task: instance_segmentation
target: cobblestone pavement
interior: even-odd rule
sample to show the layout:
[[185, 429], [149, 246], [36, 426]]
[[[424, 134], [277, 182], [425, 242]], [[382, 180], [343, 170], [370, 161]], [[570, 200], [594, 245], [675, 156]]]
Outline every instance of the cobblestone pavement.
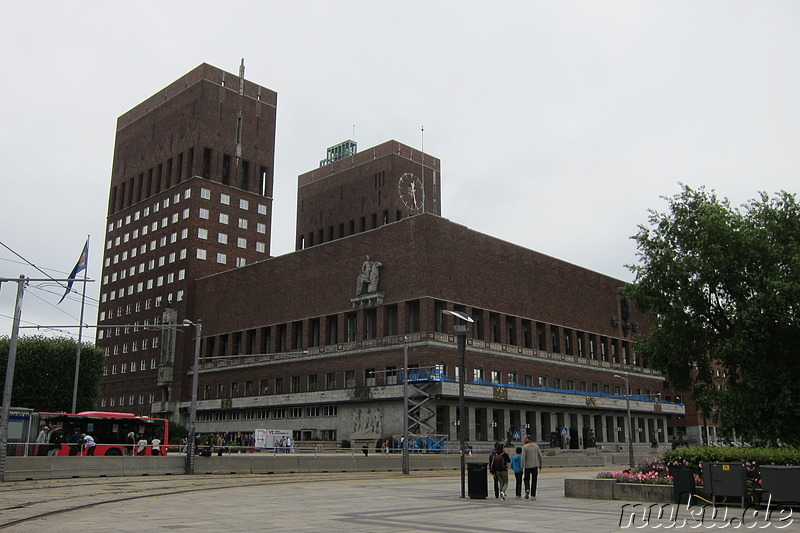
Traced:
[[[11, 482], [0, 485], [0, 529], [19, 531], [137, 532], [167, 530], [215, 531], [368, 532], [497, 532], [548, 531], [592, 533], [619, 531], [623, 502], [564, 498], [563, 479], [570, 477], [592, 477], [598, 470], [594, 469], [545, 469], [540, 477], [537, 501], [517, 500], [513, 493], [513, 480], [507, 501], [495, 499], [491, 489], [489, 499], [460, 498], [460, 479], [458, 471], [398, 473], [180, 476], [155, 476]], [[782, 531], [800, 531], [793, 523]], [[712, 525], [706, 522], [699, 529]]]

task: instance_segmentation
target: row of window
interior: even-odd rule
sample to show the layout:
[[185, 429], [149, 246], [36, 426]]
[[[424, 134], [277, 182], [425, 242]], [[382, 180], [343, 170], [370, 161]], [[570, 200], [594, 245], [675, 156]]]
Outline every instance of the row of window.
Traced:
[[[377, 308], [349, 311], [340, 315], [331, 315], [203, 338], [205, 354], [208, 358], [219, 355], [268, 353], [300, 350], [310, 347], [376, 339], [381, 329], [383, 336], [420, 332], [421, 305], [430, 305], [430, 301], [412, 300], [404, 303], [384, 305], [380, 316]], [[531, 348], [609, 362], [638, 365], [640, 362], [628, 341], [549, 324], [472, 308], [473, 323], [471, 333], [473, 339]], [[447, 325], [442, 316], [447, 303], [433, 300], [435, 323], [428, 326], [438, 333], [445, 333]], [[399, 306], [403, 306], [405, 324], [400, 323]], [[362, 332], [358, 328], [360, 319], [363, 325]], [[500, 328], [501, 322], [505, 322], [505, 329]], [[454, 306], [460, 311], [464, 306]], [[517, 332], [519, 327], [522, 331], [521, 336]]]
[[[165, 276], [160, 276], [139, 282], [135, 286], [132, 284], [125, 288], [121, 288], [118, 290], [113, 290], [108, 293], [101, 293], [101, 303], [105, 303], [108, 301], [113, 301], [117, 298], [123, 298], [127, 291], [127, 296], [131, 296], [135, 293], [140, 293], [145, 290], [150, 290], [156, 287], [160, 287], [166, 284], [170, 284], [175, 281], [175, 277], [174, 273], [169, 273]], [[184, 297], [184, 291], [179, 289], [176, 293], [177, 301], [182, 301]], [[179, 273], [178, 280], [184, 279], [181, 271]], [[172, 300], [173, 295], [171, 292], [167, 299]]]
[[[105, 261], [105, 267], [132, 259], [149, 251], [153, 251], [168, 244], [173, 244], [178, 241], [178, 232], [173, 232], [168, 236], [164, 235], [147, 243], [142, 244], [116, 254], [107, 254]], [[219, 231], [217, 235], [217, 241], [221, 244], [228, 244], [228, 234]], [[204, 228], [198, 228], [198, 239], [208, 240], [208, 230]], [[248, 220], [244, 218], [238, 218], [238, 228], [247, 230], [249, 226]], [[266, 235], [266, 223], [256, 223], [256, 233]], [[209, 210], [201, 208], [199, 212], [199, 218], [208, 220], [210, 216]], [[247, 239], [237, 237], [237, 247], [242, 248], [247, 248]], [[227, 214], [219, 213], [220, 224], [228, 224], [229, 218]], [[265, 242], [256, 242], [256, 251], [264, 252]], [[180, 233], [180, 240], [188, 238], [188, 228], [183, 228]], [[183, 220], [189, 218], [191, 210], [185, 209], [183, 215]], [[172, 216], [172, 223], [178, 223], [177, 213]], [[138, 238], [140, 230], [133, 231], [133, 239]], [[147, 235], [147, 226], [143, 226], [142, 231], [142, 236]], [[164, 227], [170, 223], [168, 218], [163, 218]], [[107, 250], [113, 246], [110, 239], [107, 243]], [[128, 235], [126, 232], [123, 243], [127, 241]], [[154, 230], [158, 222], [153, 222]], [[131, 276], [135, 267], [131, 267]], [[163, 265], [163, 258], [159, 267]], [[115, 241], [119, 241], [119, 236]]]
[[[100, 403], [101, 403], [100, 407], [102, 408], [119, 406], [122, 407], [126, 405], [126, 398], [128, 406], [141, 405], [145, 405], [145, 393], [138, 393], [138, 405], [135, 402], [137, 395], [135, 394], [106, 397], [102, 397]], [[155, 399], [155, 393], [148, 393], [147, 396], [148, 404], [154, 403]]]
[[[180, 152], [174, 158], [170, 157], [165, 163], [160, 163], [135, 177], [129, 179], [112, 188], [109, 200], [110, 212], [121, 210], [161, 192], [169, 189], [173, 183], [173, 171], [175, 176], [175, 185], [180, 184], [183, 179], [189, 179], [194, 176], [194, 147], [189, 147], [186, 153], [186, 164], [184, 168], [184, 153]], [[271, 186], [268, 167], [261, 166], [254, 185], [257, 193], [266, 196], [271, 190]], [[238, 187], [246, 191], [251, 190], [250, 164], [248, 160], [242, 159], [237, 166], [240, 172]], [[231, 154], [223, 154], [220, 180], [222, 184], [226, 185], [230, 184], [231, 178], [232, 158]], [[201, 177], [211, 179], [211, 165], [213, 152], [212, 148], [204, 147], [202, 157], [202, 166]]]
[[275, 419], [300, 418], [337, 417], [338, 409], [336, 405], [315, 405], [312, 406], [264, 409], [237, 410], [200, 412], [197, 416], [198, 422], [210, 422], [244, 420]]
[[[166, 198], [161, 201], [147, 207], [142, 210], [138, 210], [132, 215], [128, 215], [108, 224], [108, 233], [121, 228], [139, 220], [148, 217], [151, 213], [151, 208], [153, 214], [157, 213], [161, 208], [167, 209], [170, 205], [170, 198]], [[184, 200], [191, 198], [191, 189], [186, 189], [183, 194], [179, 193], [174, 194], [172, 198], [172, 205], [179, 204], [182, 195]], [[119, 236], [115, 238], [113, 245], [118, 245], [129, 240], [131, 233], [125, 233], [124, 236]], [[249, 211], [250, 203], [248, 199], [239, 199], [239, 209], [245, 211]], [[200, 195], [202, 199], [211, 200], [211, 191], [207, 188], [200, 188]], [[223, 205], [230, 205], [231, 199], [229, 194], [221, 193], [219, 201]], [[264, 204], [258, 204], [256, 210], [259, 215], [267, 215], [267, 206]], [[108, 240], [105, 247], [108, 249], [112, 246], [112, 241]], [[138, 237], [138, 230], [133, 230], [133, 238]], [[166, 217], [162, 221], [162, 227], [166, 226]], [[142, 234], [146, 235], [145, 229], [149, 225], [144, 225]], [[154, 222], [155, 226], [152, 226], [153, 232], [157, 227], [157, 222]], [[184, 218], [187, 218], [186, 210], [184, 210]], [[176, 212], [173, 217], [178, 214]]]
[[[312, 374], [305, 376], [292, 376], [287, 381], [284, 377], [266, 378], [258, 380], [235, 381], [204, 385], [202, 399], [207, 400], [306, 392], [312, 392], [336, 389], [338, 383], [344, 384], [344, 388], [353, 388], [357, 386], [398, 385], [398, 369], [394, 366], [387, 366], [381, 372], [373, 368], [363, 370], [363, 381], [356, 382], [356, 370], [343, 371], [344, 382], [337, 381], [337, 371], [324, 374]], [[509, 372], [503, 377], [499, 371], [490, 371], [491, 381], [498, 384], [519, 384], [529, 387], [545, 387], [572, 391], [612, 393], [610, 385], [595, 382], [588, 384], [584, 381], [543, 376], [524, 375], [521, 383], [517, 371]], [[472, 380], [477, 381], [486, 380], [487, 375], [483, 369], [475, 368], [472, 372]], [[651, 390], [636, 388], [630, 394], [652, 396]], [[437, 365], [436, 369], [439, 375], [447, 375], [447, 365]], [[613, 394], [623, 394], [620, 386], [615, 384]], [[456, 366], [453, 379], [459, 381], [459, 368]], [[412, 371], [419, 366], [411, 364], [408, 369]], [[379, 383], [378, 375], [384, 376], [383, 383]]]
[[[116, 375], [117, 373], [124, 374], [130, 372], [136, 372], [138, 367], [139, 372], [148, 370], [148, 362], [145, 358], [139, 362], [135, 361], [125, 362], [119, 364], [115, 363], [110, 365], [110, 375]], [[158, 363], [158, 358], [151, 358], [149, 369], [153, 370], [157, 369]], [[158, 348], [158, 338], [153, 338], [153, 348]], [[107, 365], [104, 370], [104, 376], [109, 375], [109, 365]], [[114, 346], [115, 356], [117, 353], [117, 346]], [[143, 342], [143, 349], [146, 349], [146, 343]], [[126, 351], [128, 346], [126, 343], [124, 346]], [[137, 344], [134, 341], [134, 346]]]
[[[155, 302], [155, 307], [157, 308], [161, 307], [163, 299], [160, 295], [154, 298], [149, 298], [143, 301], [138, 301], [133, 304], [126, 304], [124, 308], [120, 306], [115, 309], [113, 307], [101, 312], [99, 320], [103, 322], [106, 318], [111, 319], [115, 317], [123, 317], [123, 315], [129, 315], [133, 312], [140, 312], [142, 309], [149, 310], [153, 308], [153, 302]], [[158, 316], [154, 318], [154, 325], [158, 325], [160, 318]], [[149, 325], [149, 321], [146, 318], [142, 325], [145, 326]], [[125, 333], [128, 333], [128, 327], [125, 327]], [[119, 328], [117, 328], [117, 335], [119, 335]], [[179, 275], [179, 280], [184, 278]], [[141, 306], [143, 302], [145, 306]], [[134, 323], [134, 325], [138, 325], [138, 323]]]

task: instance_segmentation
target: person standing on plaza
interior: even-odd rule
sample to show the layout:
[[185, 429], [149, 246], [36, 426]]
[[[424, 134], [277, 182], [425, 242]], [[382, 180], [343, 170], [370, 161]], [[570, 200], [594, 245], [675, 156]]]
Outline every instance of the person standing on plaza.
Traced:
[[154, 456], [159, 456], [160, 454], [161, 441], [159, 437], [157, 436], [151, 440], [151, 455]]
[[538, 479], [538, 475], [542, 468], [543, 456], [539, 447], [533, 440], [530, 435], [525, 435], [524, 440], [525, 444], [522, 448], [521, 460], [524, 472], [525, 499], [535, 500]]
[[45, 424], [37, 436], [36, 441], [37, 446], [36, 447], [35, 456], [43, 456], [47, 455], [48, 449], [49, 438], [51, 433], [50, 428]]
[[126, 446], [125, 451], [126, 455], [135, 456], [135, 448], [137, 441], [135, 433], [131, 431], [127, 434], [126, 441]]
[[148, 444], [148, 440], [142, 435], [141, 436], [137, 443], [136, 454], [138, 456], [143, 456], [145, 455]]
[[508, 464], [511, 463], [511, 459], [507, 453], [503, 450], [503, 444], [498, 442], [496, 445], [495, 452], [491, 463], [490, 470], [493, 476], [497, 481], [500, 499], [505, 500], [506, 498], [506, 491], [508, 484]]
[[517, 499], [521, 499], [522, 495], [523, 475], [524, 469], [522, 465], [522, 459], [521, 455], [522, 451], [522, 447], [517, 447], [514, 455], [511, 460], [511, 468], [514, 473], [515, 479], [515, 491]]
[[73, 433], [67, 440], [70, 446], [69, 456], [76, 456], [81, 454], [83, 441], [80, 429], [78, 428], [74, 428]]
[[94, 456], [96, 444], [92, 436], [87, 434], [82, 434], [82, 438], [83, 444], [86, 450], [86, 456]]
[[[491, 473], [492, 464], [496, 453], [497, 447], [500, 443], [496, 441], [494, 447], [490, 451], [488, 461], [488, 465]], [[493, 475], [493, 486], [495, 494], [495, 498], [499, 498], [500, 492], [497, 478]]]
[[64, 438], [63, 431], [58, 426], [54, 426], [50, 434], [49, 439], [49, 443], [50, 447], [47, 453], [48, 456], [57, 456], [61, 448], [62, 443]]

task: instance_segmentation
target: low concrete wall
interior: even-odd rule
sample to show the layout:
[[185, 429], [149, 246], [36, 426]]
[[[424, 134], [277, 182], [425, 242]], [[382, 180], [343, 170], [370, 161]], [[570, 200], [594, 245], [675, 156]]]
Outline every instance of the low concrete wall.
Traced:
[[673, 501], [673, 485], [657, 485], [634, 483], [619, 483], [612, 479], [564, 479], [565, 497], [612, 500], [639, 502], [669, 503]]
[[614, 500], [613, 488], [618, 483], [613, 479], [564, 479], [564, 493], [565, 497], [591, 499]]
[[614, 499], [617, 500], [642, 502], [669, 503], [673, 502], [674, 498], [672, 485], [658, 485], [631, 483], [617, 483], [614, 487]]
[[58, 456], [54, 457], [7, 457], [4, 477], [5, 481], [14, 481], [34, 479], [50, 479], [80, 477], [111, 477], [137, 475], [152, 475], [183, 474], [185, 469], [185, 457], [181, 456], [155, 457], [139, 457], [127, 456], [115, 457]]
[[[195, 456], [195, 472], [202, 474], [255, 474], [329, 472], [361, 472], [402, 471], [402, 455], [396, 452], [388, 455], [370, 454], [367, 458], [362, 455], [326, 454], [269, 454], [255, 453], [205, 457]], [[176, 454], [163, 457], [139, 456], [104, 457], [67, 456], [47, 457], [7, 457], [5, 479], [9, 481], [32, 479], [119, 476], [183, 474], [185, 469], [185, 456]], [[460, 470], [460, 456], [456, 454], [412, 454], [409, 459], [409, 469], [415, 471]], [[545, 458], [545, 467], [603, 467], [603, 458], [599, 456], [561, 454]], [[481, 460], [483, 456], [473, 455], [467, 459], [471, 461]]]
[[[195, 472], [199, 474], [255, 474], [329, 472], [361, 472], [402, 471], [402, 454], [393, 454], [386, 456], [375, 454], [370, 456], [333, 454], [329, 455], [277, 454], [235, 454], [221, 456], [195, 457]], [[170, 455], [165, 457], [137, 457], [133, 456], [111, 457], [60, 456], [56, 457], [8, 457], [6, 462], [5, 481], [83, 477], [98, 477], [183, 474], [185, 470], [185, 455]], [[461, 458], [457, 455], [417, 455], [411, 454], [408, 467], [413, 471], [442, 470], [459, 470]]]

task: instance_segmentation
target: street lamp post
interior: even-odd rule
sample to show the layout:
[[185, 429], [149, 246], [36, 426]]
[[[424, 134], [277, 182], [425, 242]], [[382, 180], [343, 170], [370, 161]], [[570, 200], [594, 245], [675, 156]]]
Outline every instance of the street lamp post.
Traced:
[[632, 420], [630, 406], [630, 395], [629, 378], [627, 374], [622, 376], [618, 375], [613, 376], [616, 378], [624, 379], [626, 390], [626, 402], [628, 425], [628, 442], [629, 460], [630, 468], [633, 469], [635, 465], [634, 463], [633, 440]]
[[404, 347], [403, 380], [404, 411], [403, 426], [403, 436], [402, 441], [403, 445], [402, 450], [402, 473], [405, 475], [409, 475], [410, 466], [408, 434], [409, 430], [408, 417], [409, 419], [409, 412], [408, 377], [409, 377], [408, 368], [408, 345], [407, 338]]
[[186, 474], [194, 474], [196, 426], [198, 384], [199, 378], [199, 365], [200, 345], [202, 325], [200, 321], [194, 322], [186, 319], [182, 322], [186, 326], [195, 326], [195, 335], [194, 358], [192, 376], [192, 389], [190, 410], [189, 417], [189, 434], [187, 446]]
[[445, 310], [442, 312], [454, 316], [467, 324], [455, 324], [453, 330], [456, 337], [459, 360], [459, 403], [458, 430], [460, 445], [461, 494], [462, 499], [466, 497], [465, 490], [466, 462], [466, 436], [467, 428], [465, 408], [465, 375], [466, 371], [465, 358], [466, 337], [468, 329], [468, 323], [474, 322], [472, 318], [462, 312]]

